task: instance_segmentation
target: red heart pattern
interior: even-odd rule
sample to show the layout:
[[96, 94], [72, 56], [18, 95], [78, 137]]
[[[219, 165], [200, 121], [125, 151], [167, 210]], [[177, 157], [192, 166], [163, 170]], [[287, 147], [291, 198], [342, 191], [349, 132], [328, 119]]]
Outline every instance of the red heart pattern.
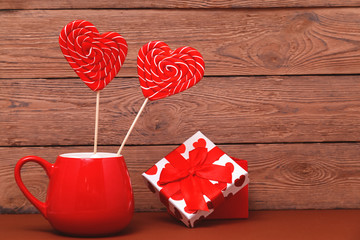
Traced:
[[127, 54], [128, 48], [126, 41], [121, 35], [115, 32], [109, 32], [102, 34], [100, 34], [94, 25], [87, 21], [83, 20], [76, 20], [66, 25], [62, 30], [59, 36], [59, 44], [64, 56], [70, 65], [85, 84], [94, 91], [102, 90], [106, 85], [110, 83], [119, 71], [124, 61]]
[[137, 62], [138, 66], [137, 67], [140, 84], [144, 96], [150, 100], [157, 100], [183, 91], [191, 87], [200, 81], [204, 75], [205, 64], [202, 56], [196, 49], [189, 47], [182, 47], [172, 51], [167, 44], [161, 41], [151, 41], [143, 46], [139, 51]]

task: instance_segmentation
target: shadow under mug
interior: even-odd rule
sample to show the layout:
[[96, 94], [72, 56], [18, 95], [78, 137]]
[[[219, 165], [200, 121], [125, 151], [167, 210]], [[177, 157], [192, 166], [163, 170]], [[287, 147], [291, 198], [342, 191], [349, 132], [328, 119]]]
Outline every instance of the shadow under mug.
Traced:
[[[54, 164], [52, 164], [41, 158], [36, 156], [28, 156], [21, 159], [17, 162], [15, 169], [15, 179], [20, 189], [31, 203], [36, 207], [55, 229], [65, 234], [81, 236], [97, 236], [110, 235], [119, 232], [128, 225], [132, 217], [134, 208], [134, 202], [132, 189], [129, 174], [123, 156], [119, 156], [113, 153], [98, 153], [94, 155], [93, 153], [66, 153], [58, 156]], [[49, 178], [49, 183], [47, 191], [46, 201], [42, 202], [33, 196], [25, 186], [21, 178], [21, 167], [28, 162], [35, 162], [42, 166]]]

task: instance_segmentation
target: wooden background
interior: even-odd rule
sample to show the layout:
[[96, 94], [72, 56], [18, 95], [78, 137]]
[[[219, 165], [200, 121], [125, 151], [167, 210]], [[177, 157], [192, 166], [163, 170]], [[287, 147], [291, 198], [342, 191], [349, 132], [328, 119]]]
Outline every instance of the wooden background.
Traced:
[[[77, 77], [64, 58], [58, 46], [58, 36], [63, 26], [74, 19], [84, 19], [93, 23], [101, 32], [114, 31], [121, 33], [128, 42], [129, 52], [124, 65], [117, 78], [102, 91], [100, 107], [99, 151], [116, 152], [143, 100], [136, 73], [136, 58], [139, 47], [151, 40], [163, 40], [172, 48], [189, 45], [197, 49], [203, 54], [206, 64], [206, 76], [199, 84], [180, 94], [148, 104], [123, 152], [130, 172], [134, 190], [137, 211], [154, 211], [163, 209], [161, 203], [144, 185], [140, 174], [197, 131], [200, 130], [230, 155], [248, 160], [250, 177], [250, 209], [321, 209], [360, 208], [360, 1], [322, 0], [279, 0], [183, 1], [107, 0], [99, 1], [1, 0], [0, 6], [0, 213], [27, 213], [36, 211], [23, 196], [14, 181], [13, 170], [17, 160], [26, 155], [37, 155], [53, 162], [58, 154], [69, 152], [92, 151], [95, 96]], [[42, 169], [36, 164], [28, 164], [23, 170], [24, 181], [34, 195], [44, 200], [48, 181]]]

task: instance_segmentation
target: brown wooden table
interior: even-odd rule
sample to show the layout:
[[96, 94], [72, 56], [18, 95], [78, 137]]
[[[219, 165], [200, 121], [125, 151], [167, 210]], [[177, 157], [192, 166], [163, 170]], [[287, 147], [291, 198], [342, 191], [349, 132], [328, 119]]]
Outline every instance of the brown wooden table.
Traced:
[[[103, 239], [169, 239], [173, 240], [182, 239], [188, 240], [193, 239], [201, 240], [224, 239], [262, 240], [263, 239], [310, 240], [315, 239], [356, 240], [360, 240], [360, 210], [283, 210], [281, 211], [254, 211], [250, 212], [250, 217], [246, 220], [205, 220], [197, 227], [193, 229], [188, 228], [164, 212], [153, 212], [135, 213], [130, 225], [121, 233], [115, 236], [108, 237]], [[64, 239], [73, 237], [62, 236], [56, 233], [42, 216], [37, 214], [27, 215], [0, 215], [0, 240], [7, 240], [24, 239], [28, 240], [35, 239], [39, 240], [44, 239]]]

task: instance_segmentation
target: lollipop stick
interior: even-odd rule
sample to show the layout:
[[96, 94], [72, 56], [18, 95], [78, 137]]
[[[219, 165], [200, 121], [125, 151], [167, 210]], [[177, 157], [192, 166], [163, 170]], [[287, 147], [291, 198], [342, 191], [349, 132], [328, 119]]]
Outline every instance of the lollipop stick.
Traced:
[[123, 141], [117, 153], [118, 156], [122, 155], [121, 154], [121, 152], [126, 142], [134, 127], [137, 121], [143, 110], [149, 99], [147, 98], [146, 98], [141, 107], [134, 120]]
[[94, 145], [94, 154], [98, 153], [97, 152], [98, 133], [99, 116], [99, 105], [100, 95], [100, 91], [97, 91], [96, 102], [96, 109], [95, 124], [95, 128]]

